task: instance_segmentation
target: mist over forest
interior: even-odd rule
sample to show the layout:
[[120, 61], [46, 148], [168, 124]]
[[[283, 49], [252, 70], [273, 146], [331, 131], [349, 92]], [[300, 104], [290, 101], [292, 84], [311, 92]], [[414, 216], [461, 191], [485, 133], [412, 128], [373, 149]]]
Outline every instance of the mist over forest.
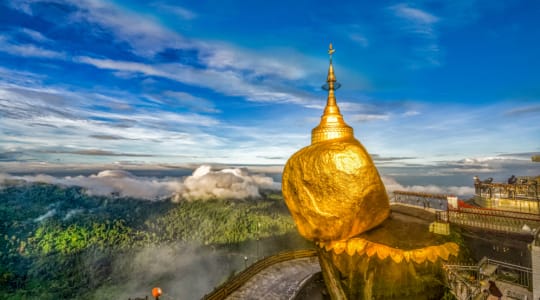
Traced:
[[0, 252], [0, 298], [16, 299], [25, 298], [54, 299], [123, 299], [147, 296], [153, 286], [160, 286], [164, 292], [164, 299], [196, 299], [211, 291], [214, 287], [245, 267], [247, 256], [249, 264], [261, 257], [284, 250], [309, 247], [304, 240], [299, 237], [279, 191], [279, 186], [269, 177], [239, 168], [213, 170], [208, 166], [202, 166], [186, 177], [140, 177], [121, 170], [105, 170], [92, 175], [56, 177], [48, 175], [0, 176], [0, 229], [2, 242]]
[[[123, 170], [105, 170], [84, 175], [56, 176], [41, 174], [0, 175], [0, 298], [13, 299], [37, 298], [42, 299], [123, 299], [148, 296], [152, 287], [159, 286], [164, 290], [164, 299], [196, 299], [211, 291], [214, 287], [259, 258], [285, 250], [306, 248], [311, 246], [297, 234], [296, 229], [282, 198], [279, 176], [257, 172], [246, 168], [229, 168], [215, 169], [204, 164], [185, 176], [146, 176]], [[472, 194], [472, 186], [439, 186], [432, 184], [403, 185], [392, 176], [383, 176], [387, 191], [406, 190], [463, 195]]]

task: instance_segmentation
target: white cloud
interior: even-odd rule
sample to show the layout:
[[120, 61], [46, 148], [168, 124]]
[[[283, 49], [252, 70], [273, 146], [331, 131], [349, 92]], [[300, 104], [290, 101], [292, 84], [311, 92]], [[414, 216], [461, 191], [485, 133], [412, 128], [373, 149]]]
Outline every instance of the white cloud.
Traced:
[[441, 20], [436, 16], [418, 8], [412, 7], [404, 3], [388, 7], [390, 11], [397, 20], [395, 26], [397, 31], [416, 37], [417, 41], [413, 42], [410, 46], [414, 57], [410, 58], [410, 68], [418, 68], [425, 65], [434, 66], [440, 66], [440, 62], [441, 50], [438, 44], [438, 33], [435, 27]]
[[153, 66], [135, 62], [123, 61], [118, 61], [107, 59], [98, 59], [84, 56], [74, 57], [74, 61], [87, 64], [92, 65], [98, 68], [132, 72], [146, 74], [146, 75], [166, 77], [172, 76], [164, 72]]
[[405, 112], [404, 111], [403, 116], [407, 117], [419, 115], [420, 113], [419, 111], [413, 110], [409, 110]]
[[19, 32], [29, 37], [35, 41], [40, 42], [50, 42], [52, 41], [41, 33], [37, 31], [27, 28], [21, 28], [20, 27]]
[[[97, 30], [88, 34], [96, 34], [101, 29], [105, 29], [111, 31], [117, 40], [126, 42], [133, 46], [133, 52], [141, 56], [150, 57], [154, 55], [165, 48], [172, 47], [185, 47], [188, 43], [182, 36], [175, 32], [170, 30], [153, 20], [143, 15], [128, 10], [118, 6], [109, 1], [93, 0], [64, 0], [64, 1], [52, 0], [59, 5], [71, 5], [76, 10], [71, 10], [63, 21], [66, 23], [90, 23]], [[30, 15], [34, 14], [32, 3], [47, 2], [42, 0], [33, 0], [28, 2], [18, 1], [11, 2], [12, 7]], [[55, 22], [60, 21], [44, 14], [44, 18], [48, 17]], [[55, 15], [54, 18], [59, 16]]]
[[190, 10], [175, 4], [176, 5], [170, 5], [163, 3], [157, 2], [159, 3], [152, 3], [151, 5], [159, 9], [161, 12], [173, 14], [185, 20], [191, 20], [197, 18], [197, 14], [194, 12]]
[[533, 114], [537, 115], [540, 111], [540, 105], [531, 105], [527, 106], [524, 106], [510, 109], [504, 113], [507, 115], [514, 117], [521, 116], [527, 114]]
[[[81, 161], [82, 157], [74, 157], [69, 153], [85, 153], [86, 150], [98, 147], [107, 152], [152, 154], [148, 157], [140, 157], [146, 161], [152, 161], [154, 157], [161, 160], [168, 159], [188, 159], [198, 157], [213, 157], [223, 149], [225, 141], [221, 138], [203, 132], [199, 132], [195, 129], [189, 132], [178, 132], [174, 128], [168, 129], [146, 123], [140, 124], [127, 128], [112, 126], [110, 124], [97, 121], [81, 120], [74, 120], [52, 117], [43, 117], [32, 120], [44, 124], [55, 124], [55, 128], [36, 126], [19, 122], [9, 122], [9, 120], [0, 120], [0, 125], [14, 133], [5, 136], [3, 146], [7, 148], [24, 149], [32, 152], [34, 157], [50, 160], [54, 158]], [[121, 136], [123, 139], [103, 140], [92, 139], [92, 135], [98, 135]], [[85, 160], [93, 160], [91, 156], [85, 156]]]
[[485, 164], [489, 162], [497, 161], [502, 161], [507, 160], [507, 158], [501, 157], [477, 157], [473, 158], [466, 158], [456, 162], [465, 165], [481, 165]]
[[[80, 1], [68, 0], [69, 3], [77, 7], [76, 11], [70, 14], [68, 20], [72, 22], [85, 22], [97, 24], [101, 27], [111, 31], [116, 39], [130, 44], [134, 53], [141, 56], [149, 58], [166, 49], [196, 50], [199, 62], [211, 69], [225, 71], [234, 70], [243, 72], [242, 77], [275, 76], [284, 79], [293, 80], [305, 77], [307, 70], [313, 70], [312, 65], [319, 60], [306, 58], [305, 54], [287, 49], [271, 49], [261, 52], [254, 52], [225, 42], [196, 39], [187, 39], [180, 34], [145, 16], [115, 5], [109, 2], [97, 0], [84, 0]], [[195, 14], [184, 8], [161, 3], [154, 3], [153, 6], [160, 7], [174, 13], [178, 13], [191, 19]], [[143, 71], [138, 70], [142, 66], [125, 62], [120, 69], [150, 74], [156, 71], [147, 69]], [[81, 62], [97, 65], [98, 61], [87, 58], [83, 58]], [[103, 67], [108, 63], [105, 59], [98, 63]], [[28, 6], [24, 6], [24, 11], [29, 10]], [[162, 76], [162, 72], [158, 74], [153, 75]]]
[[[354, 102], [342, 101], [338, 101], [338, 105], [341, 111], [344, 112], [358, 112], [372, 109], [369, 105], [362, 103]], [[322, 110], [325, 107], [321, 107]], [[369, 99], [364, 99], [367, 100], [371, 100]]]
[[540, 176], [540, 165], [531, 162], [531, 157], [532, 153], [517, 153], [503, 154], [496, 156], [485, 156], [473, 157], [462, 159], [452, 159], [448, 156], [445, 161], [440, 157], [436, 157], [440, 160], [431, 163], [421, 162], [417, 163], [415, 159], [409, 160], [403, 164], [399, 164], [397, 169], [383, 165], [383, 170], [387, 171], [386, 175], [399, 177], [404, 176], [421, 176], [426, 178], [424, 180], [433, 180], [438, 183], [445, 178], [449, 185], [455, 184], [454, 182], [472, 181], [473, 176], [477, 175], [484, 179], [488, 177], [493, 177], [496, 182], [506, 182], [511, 175], [522, 176]]
[[261, 76], [276, 76], [282, 79], [291, 80], [295, 80], [303, 78], [307, 75], [307, 71], [311, 69], [310, 64], [317, 62], [307, 58], [303, 55], [287, 49], [273, 49], [265, 51], [255, 52], [226, 43], [220, 42], [213, 42], [197, 41], [196, 45], [200, 52], [199, 60], [210, 68], [219, 69], [245, 70], [249, 72], [243, 75], [247, 78]]
[[82, 209], [70, 209], [66, 214], [63, 219], [64, 220], [68, 220], [81, 213], [85, 211]]
[[[256, 52], [223, 42], [197, 39], [187, 39], [175, 31], [169, 29], [158, 22], [145, 16], [107, 2], [98, 0], [85, 0], [81, 1], [69, 0], [68, 3], [78, 8], [66, 17], [66, 22], [97, 24], [96, 29], [110, 31], [116, 41], [127, 42], [131, 47], [131, 51], [137, 55], [152, 60], [159, 52], [170, 49], [194, 51], [197, 62], [206, 67], [202, 69], [180, 64], [156, 64], [114, 60], [84, 56], [75, 57], [73, 61], [92, 65], [102, 69], [114, 70], [117, 77], [127, 77], [135, 73], [172, 79], [186, 84], [205, 87], [226, 95], [246, 97], [250, 101], [289, 103], [295, 103], [309, 107], [311, 100], [307, 93], [296, 90], [291, 90], [290, 83], [285, 81], [304, 79], [315, 72], [314, 66], [323, 62], [287, 48], [261, 50]], [[24, 11], [31, 10], [31, 5], [18, 8]], [[56, 55], [53, 53], [45, 52], [40, 55]]]
[[[94, 175], [57, 178], [49, 175], [15, 176], [0, 173], [0, 185], [7, 180], [22, 180], [28, 182], [40, 182], [70, 186], [79, 186], [84, 188], [89, 195], [99, 195], [106, 196], [115, 195], [123, 197], [131, 197], [150, 200], [161, 200], [172, 197], [173, 201], [219, 199], [237, 199], [260, 198], [260, 189], [279, 189], [280, 185], [271, 178], [264, 175], [250, 173], [247, 169], [237, 168], [231, 168], [214, 171], [210, 166], [204, 165], [196, 169], [193, 174], [185, 178], [163, 178], [139, 177], [123, 170], [104, 170]], [[42, 216], [39, 220], [52, 216], [54, 211]]]
[[379, 121], [386, 121], [390, 119], [390, 116], [386, 114], [354, 114], [349, 117], [352, 122], [360, 122]]
[[75, 61], [92, 65], [98, 68], [112, 70], [133, 72], [140, 73], [151, 76], [157, 76], [172, 79], [176, 81], [192, 85], [206, 87], [214, 90], [229, 96], [241, 96], [250, 101], [261, 102], [293, 103], [300, 104], [307, 106], [313, 101], [302, 95], [282, 91], [267, 85], [250, 83], [245, 79], [241, 73], [230, 70], [199, 69], [179, 64], [164, 64], [154, 65], [124, 61], [117, 61], [106, 59], [99, 59], [87, 57], [76, 57]]
[[506, 155], [478, 157], [473, 157], [445, 163], [440, 165], [448, 172], [479, 174], [485, 174], [494, 177], [500, 181], [504, 181], [513, 174], [517, 176], [535, 176], [540, 175], [540, 166], [535, 165], [531, 160], [530, 155], [511, 154]]
[[405, 191], [420, 192], [434, 194], [448, 194], [455, 195], [463, 197], [469, 197], [474, 195], [474, 188], [471, 186], [447, 186], [425, 185], [420, 185], [404, 186], [397, 182], [394, 178], [387, 176], [382, 176], [383, 182], [389, 194], [395, 191]]
[[[174, 113], [158, 109], [154, 111], [138, 110], [126, 110], [103, 112], [95, 109], [96, 105], [103, 106], [107, 103], [124, 103], [111, 96], [100, 95], [95, 93], [74, 92], [58, 88], [29, 88], [12, 85], [2, 86], [0, 83], [0, 112], [3, 116], [0, 120], [0, 126], [3, 132], [1, 147], [27, 150], [38, 149], [42, 151], [56, 150], [56, 153], [69, 153], [75, 151], [97, 148], [118, 153], [149, 153], [168, 156], [180, 154], [188, 156], [200, 156], [222, 148], [226, 140], [211, 133], [214, 127], [223, 124], [215, 118], [195, 113]], [[122, 139], [96, 140], [92, 136], [101, 136], [122, 137]], [[54, 155], [66, 157], [69, 155]]]
[[56, 209], [52, 209], [48, 211], [45, 214], [41, 215], [34, 219], [34, 222], [40, 222], [44, 220], [54, 216], [56, 213]]
[[427, 12], [420, 9], [411, 7], [406, 4], [402, 3], [389, 7], [396, 15], [400, 17], [416, 24], [427, 24], [425, 25], [433, 24], [439, 21], [439, 18]]
[[103, 118], [114, 120], [120, 120], [123, 118], [128, 118], [132, 121], [140, 124], [153, 125], [159, 127], [170, 127], [170, 125], [178, 124], [194, 126], [199, 127], [199, 126], [208, 127], [216, 126], [220, 124], [220, 121], [214, 118], [194, 113], [175, 113], [162, 111], [154, 113], [140, 112], [127, 114], [100, 112], [102, 111], [94, 111], [86, 113], [88, 117]]
[[146, 96], [161, 102], [160, 98], [170, 98], [172, 102], [177, 103], [182, 106], [195, 111], [209, 113], [220, 113], [221, 111], [216, 108], [213, 102], [203, 98], [194, 96], [190, 94], [183, 92], [169, 91], [165, 91], [160, 95], [152, 95]]
[[40, 84], [45, 76], [42, 74], [37, 74], [29, 72], [22, 71], [10, 69], [5, 68], [0, 66], [0, 76], [1, 80], [0, 82], [4, 82], [10, 85], [23, 85], [21, 86], [30, 85], [36, 85]]
[[[122, 99], [93, 92], [87, 93], [83, 91], [75, 92], [61, 88], [49, 87], [43, 88], [38, 86], [34, 87], [28, 87], [11, 84], [2, 85], [0, 81], [0, 102], [2, 106], [0, 110], [8, 117], [47, 122], [70, 122], [85, 119], [89, 122], [100, 123], [89, 119], [109, 119], [113, 121], [117, 120], [130, 119], [131, 123], [144, 122], [167, 122], [179, 124], [190, 124], [198, 126], [213, 126], [219, 123], [218, 119], [195, 113], [181, 113], [161, 112], [154, 114], [142, 110], [136, 111], [126, 103], [126, 99]], [[104, 112], [93, 109], [94, 105], [106, 106], [117, 108], [119, 112]], [[130, 99], [130, 103], [136, 103], [137, 99]], [[58, 118], [51, 121], [45, 118]], [[186, 98], [189, 94], [183, 94]]]
[[356, 33], [351, 33], [349, 36], [350, 39], [358, 44], [364, 48], [368, 47], [369, 46], [369, 42], [367, 38], [364, 36], [360, 34]]
[[133, 46], [133, 50], [136, 54], [147, 57], [150, 57], [165, 48], [172, 47], [185, 47], [188, 43], [184, 38], [177, 33], [166, 28], [154, 21], [146, 17], [115, 5], [110, 2], [95, 0], [67, 0], [79, 9], [71, 15], [71, 21], [94, 23], [110, 30], [115, 34], [115, 38], [127, 42]]
[[32, 15], [32, 11], [31, 6], [32, 1], [26, 1], [12, 0], [7, 2], [12, 8], [19, 10], [29, 15]]
[[189, 200], [208, 199], [216, 198], [220, 199], [224, 198], [228, 199], [233, 198], [238, 198], [242, 199], [249, 198], [259, 198], [259, 188], [274, 189], [279, 188], [279, 184], [275, 183], [272, 178], [260, 175], [249, 174], [247, 170], [238, 168], [234, 169], [223, 169], [219, 171], [212, 171], [210, 166], [201, 166], [193, 172], [194, 173], [183, 181], [184, 189], [177, 195], [177, 199], [185, 199]]
[[37, 46], [33, 44], [16, 44], [8, 41], [6, 37], [0, 35], [0, 51], [7, 53], [14, 56], [31, 57], [45, 58], [54, 59], [65, 59], [66, 55], [65, 53], [47, 49]]
[[[226, 123], [212, 116], [196, 113], [176, 113], [165, 111], [162, 104], [143, 109], [137, 107], [140, 99], [132, 99], [133, 95], [115, 94], [106, 96], [98, 91], [75, 91], [60, 87], [49, 86], [45, 88], [33, 83], [30, 87], [0, 83], [0, 125], [3, 130], [4, 137], [0, 146], [6, 149], [13, 149], [20, 159], [30, 160], [72, 162], [120, 159], [107, 156], [81, 156], [76, 153], [87, 153], [88, 149], [97, 149], [106, 153], [131, 154], [136, 153], [153, 155], [148, 157], [125, 156], [130, 160], [151, 162], [166, 161], [178, 161], [255, 163], [282, 163], [301, 144], [288, 142], [292, 140], [308, 141], [307, 134], [285, 133], [280, 129], [272, 128], [254, 130], [253, 126], [244, 126]], [[193, 105], [204, 105], [200, 98], [181, 92], [165, 92], [161, 94], [171, 96], [170, 101], [176, 101], [175, 97], [189, 98]], [[197, 110], [217, 110], [209, 104]], [[127, 100], [135, 107], [124, 107]], [[101, 111], [100, 107], [112, 107], [105, 112]], [[148, 102], [141, 102], [141, 106], [148, 107]], [[146, 94], [141, 98], [149, 98]], [[113, 108], [120, 105], [120, 109]], [[278, 134], [281, 139], [276, 140]]]

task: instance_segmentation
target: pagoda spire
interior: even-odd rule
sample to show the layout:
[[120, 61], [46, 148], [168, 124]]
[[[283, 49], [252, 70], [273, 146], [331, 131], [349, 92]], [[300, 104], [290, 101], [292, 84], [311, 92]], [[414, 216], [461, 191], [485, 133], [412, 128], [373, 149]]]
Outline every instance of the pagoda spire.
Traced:
[[312, 144], [317, 142], [341, 138], [353, 138], [353, 129], [345, 123], [339, 109], [336, 101], [335, 92], [341, 85], [336, 79], [332, 62], [333, 56], [335, 50], [330, 42], [328, 51], [329, 57], [329, 66], [326, 84], [322, 86], [323, 89], [328, 91], [327, 102], [323, 115], [322, 114], [320, 124], [312, 130]]

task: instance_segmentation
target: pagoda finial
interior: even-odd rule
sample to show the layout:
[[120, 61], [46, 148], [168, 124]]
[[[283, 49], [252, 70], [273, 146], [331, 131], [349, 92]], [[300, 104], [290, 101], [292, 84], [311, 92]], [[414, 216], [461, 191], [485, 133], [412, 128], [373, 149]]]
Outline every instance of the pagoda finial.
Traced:
[[336, 80], [332, 63], [333, 53], [334, 55], [335, 50], [332, 45], [330, 42], [328, 51], [329, 57], [329, 67], [327, 80], [327, 84], [323, 86], [323, 89], [330, 91], [330, 90], [334, 90], [339, 89], [340, 85]]
[[335, 50], [330, 42], [328, 52], [330, 59], [327, 79], [327, 83], [322, 88], [328, 91], [327, 103], [319, 125], [312, 130], [312, 144], [317, 142], [340, 138], [353, 137], [353, 129], [345, 123], [336, 102], [335, 93], [334, 93], [341, 85], [336, 79], [334, 72], [332, 61], [332, 57], [335, 51]]

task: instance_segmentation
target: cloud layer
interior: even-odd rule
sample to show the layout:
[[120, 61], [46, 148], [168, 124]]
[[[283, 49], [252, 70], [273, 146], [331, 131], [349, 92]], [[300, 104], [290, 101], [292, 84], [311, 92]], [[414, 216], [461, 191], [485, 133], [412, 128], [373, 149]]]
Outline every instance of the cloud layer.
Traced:
[[[87, 194], [102, 196], [129, 197], [151, 200], [159, 200], [170, 199], [175, 202], [186, 200], [189, 201], [215, 199], [254, 199], [259, 198], [261, 189], [280, 190], [281, 184], [270, 177], [260, 173], [254, 173], [245, 168], [226, 168], [213, 171], [211, 166], [203, 165], [193, 171], [191, 175], [184, 177], [167, 177], [161, 178], [136, 176], [126, 170], [105, 170], [89, 176], [76, 176], [56, 177], [48, 175], [36, 175], [16, 176], [0, 173], [0, 185], [6, 181], [20, 180], [26, 182], [41, 182], [69, 186], [79, 186], [84, 188]], [[473, 186], [439, 186], [434, 184], [420, 185], [422, 184], [404, 185], [391, 176], [381, 176], [389, 195], [395, 190], [457, 195], [463, 197], [471, 197], [474, 193]], [[51, 215], [41, 217], [46, 218]]]
[[193, 174], [184, 178], [165, 178], [139, 177], [123, 170], [105, 170], [91, 176], [69, 176], [60, 178], [48, 175], [14, 176], [7, 174], [0, 174], [0, 184], [6, 181], [21, 180], [27, 182], [41, 182], [69, 186], [79, 186], [84, 188], [89, 195], [129, 197], [151, 200], [161, 200], [170, 198], [174, 201], [218, 199], [237, 199], [260, 198], [260, 189], [277, 189], [281, 186], [271, 178], [264, 175], [250, 173], [247, 169], [237, 168], [231, 168], [219, 170], [212, 170], [210, 166], [204, 165], [196, 169]]
[[395, 191], [405, 191], [420, 192], [432, 194], [441, 194], [454, 195], [465, 198], [468, 198], [474, 195], [474, 188], [471, 186], [440, 186], [429, 184], [431, 185], [417, 185], [405, 186], [397, 182], [396, 179], [388, 176], [383, 176], [382, 179], [385, 186], [389, 194]]

